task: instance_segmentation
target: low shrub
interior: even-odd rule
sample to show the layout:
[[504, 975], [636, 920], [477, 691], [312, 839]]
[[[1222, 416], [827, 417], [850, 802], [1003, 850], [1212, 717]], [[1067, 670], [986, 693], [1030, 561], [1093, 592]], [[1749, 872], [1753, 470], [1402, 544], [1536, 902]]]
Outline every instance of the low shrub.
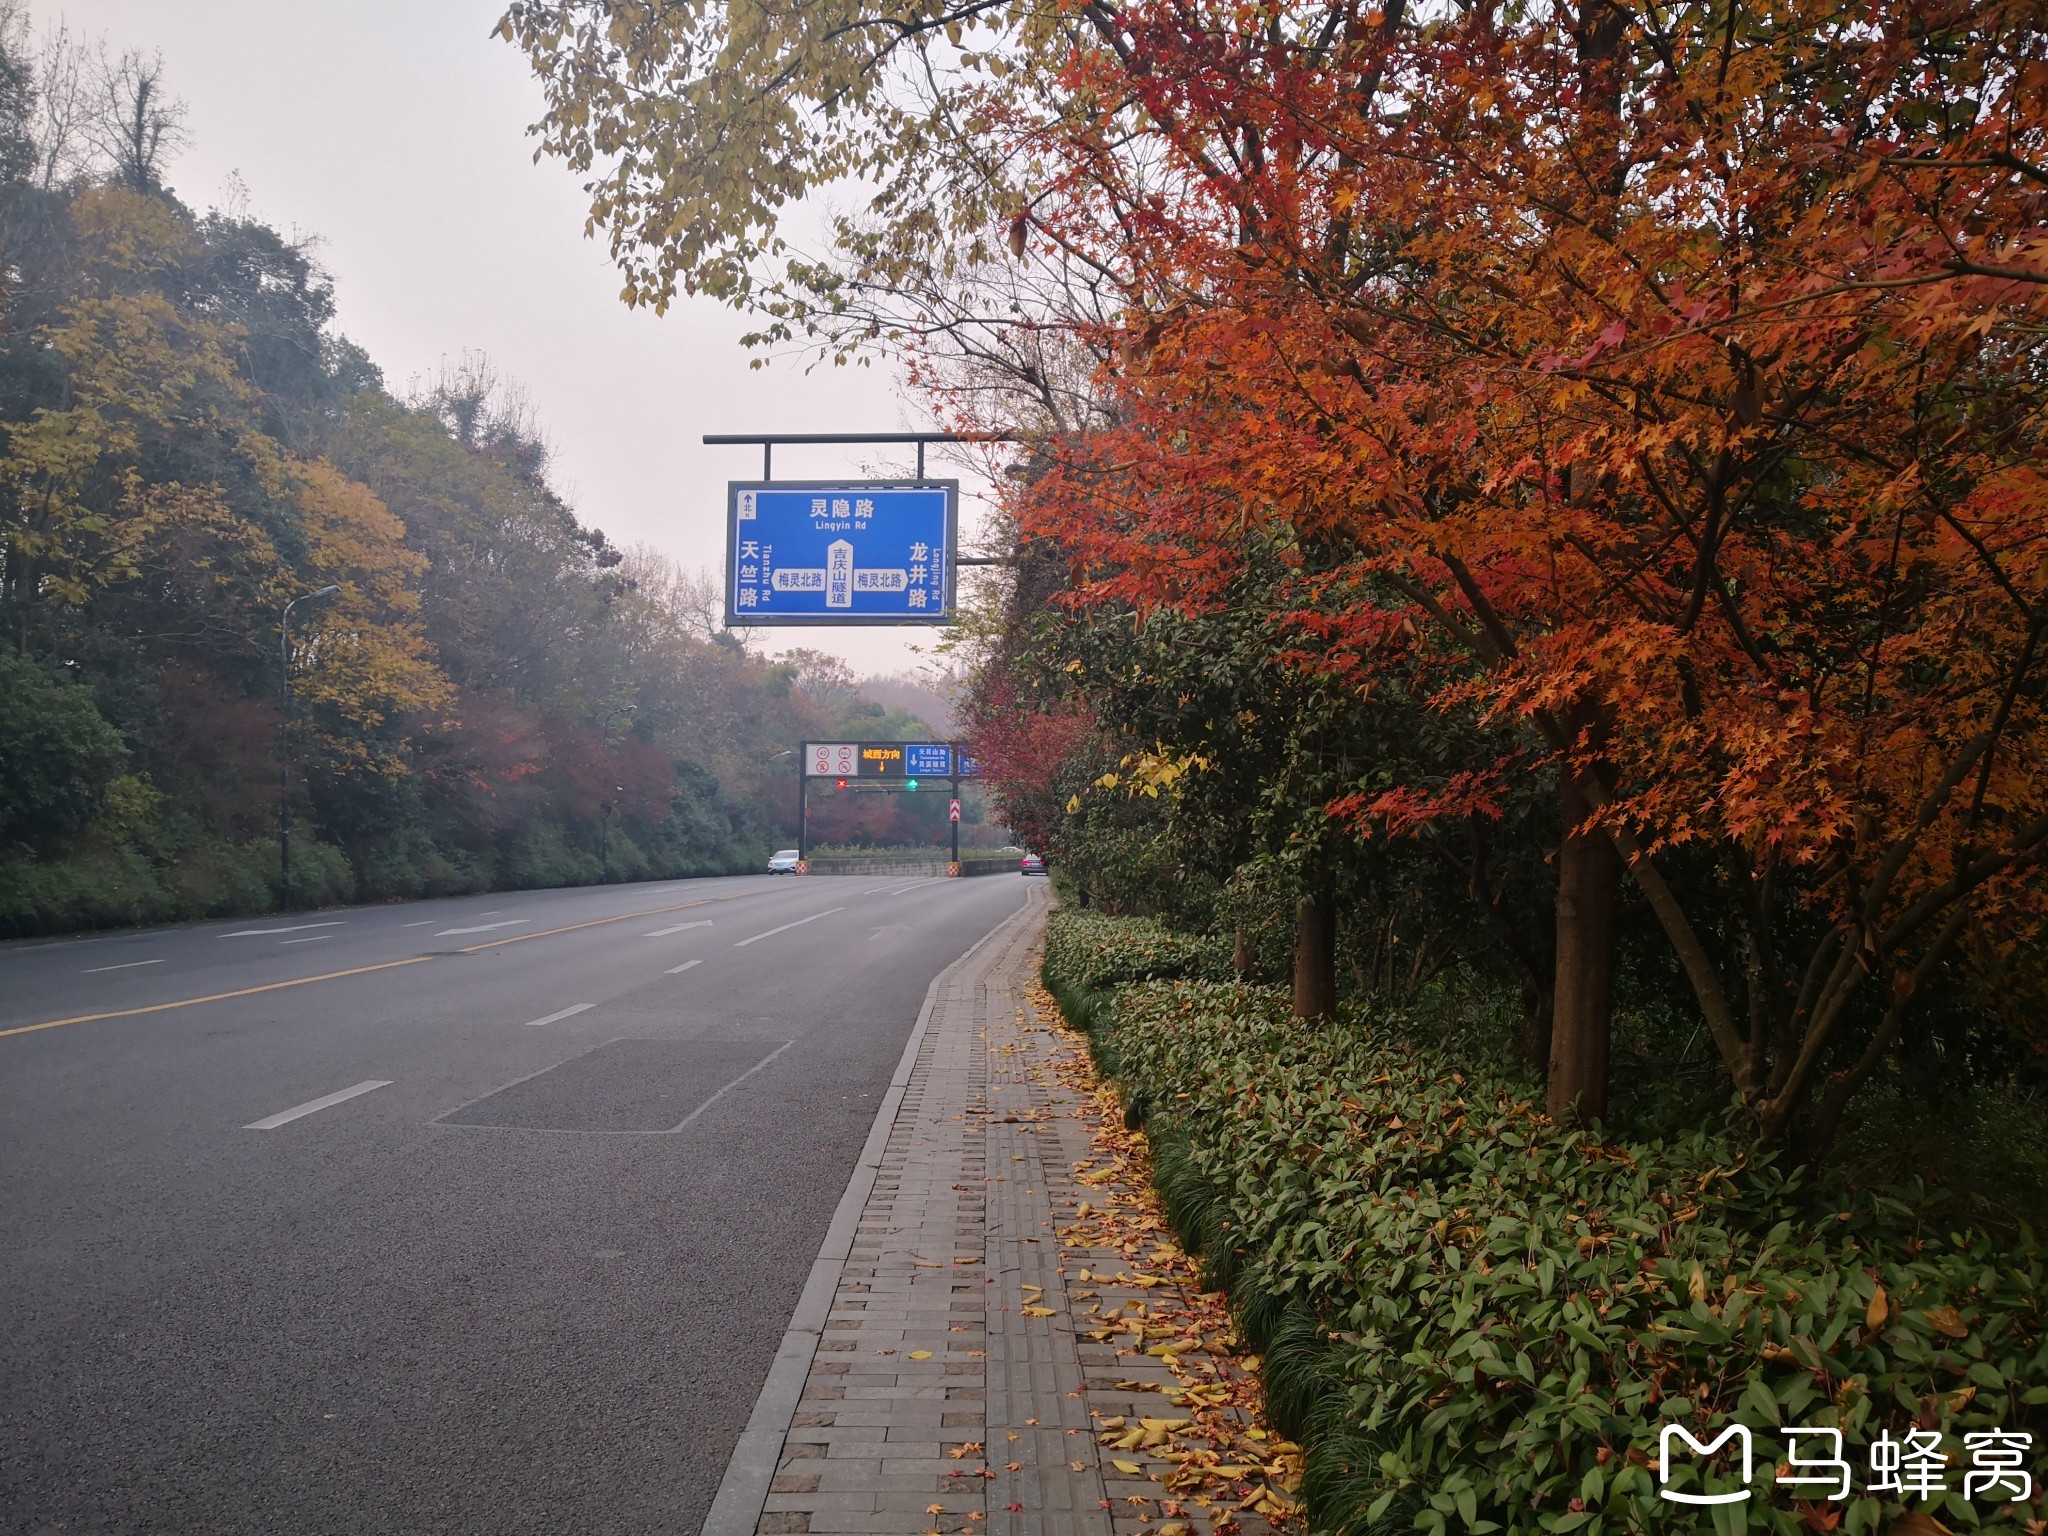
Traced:
[[1229, 945], [1212, 937], [1178, 932], [1153, 919], [1114, 917], [1090, 911], [1059, 912], [1049, 925], [1044, 970], [1065, 984], [1095, 990], [1127, 982], [1186, 978], [1220, 980], [1230, 977]]
[[[1267, 1358], [1265, 1380], [1278, 1423], [1306, 1444], [1311, 1518], [1325, 1531], [1875, 1531], [1901, 1506], [1869, 1491], [1872, 1442], [1921, 1432], [1944, 1457], [1945, 1493], [1910, 1506], [1958, 1527], [2025, 1530], [2043, 1506], [1961, 1495], [1974, 1456], [1964, 1435], [2048, 1429], [2048, 1265], [2029, 1232], [2016, 1244], [1930, 1225], [1931, 1200], [1916, 1188], [1838, 1197], [1810, 1187], [1714, 1127], [1663, 1140], [1611, 1145], [1547, 1121], [1515, 1085], [1454, 1058], [1414, 1020], [1389, 1012], [1314, 1031], [1293, 1021], [1279, 992], [1194, 980], [1120, 985], [1158, 933], [1077, 913], [1056, 915], [1047, 950], [1047, 980], [1094, 999], [1082, 1023], [1134, 1116], [1146, 1123], [1168, 1211]], [[1658, 1497], [1659, 1432], [1670, 1422], [1709, 1442], [1729, 1424], [1752, 1432], [1755, 1454], [1748, 1501], [1694, 1508]], [[1854, 1473], [1851, 1498], [1832, 1503], [1824, 1487], [1773, 1484], [1790, 1451], [1785, 1427], [1839, 1429]], [[1675, 1454], [1671, 1492], [1743, 1491], [1723, 1459], [1706, 1476]], [[1804, 1438], [1803, 1460], [1831, 1455], [1819, 1437]]]
[[61, 864], [51, 864], [21, 846], [0, 851], [0, 938], [155, 921], [178, 915], [175, 898], [167, 891], [150, 859], [130, 846], [98, 844]]

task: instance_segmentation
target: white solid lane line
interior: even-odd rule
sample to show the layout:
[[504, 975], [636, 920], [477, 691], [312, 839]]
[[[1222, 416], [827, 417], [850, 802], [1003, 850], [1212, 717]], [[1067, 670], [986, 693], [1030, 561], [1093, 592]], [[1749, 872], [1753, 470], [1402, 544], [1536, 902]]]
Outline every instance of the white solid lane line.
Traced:
[[218, 936], [223, 938], [230, 937], [263, 936], [300, 932], [345, 925], [345, 920], [330, 920], [326, 921], [280, 927], [243, 929], [232, 931]]
[[391, 1080], [368, 1080], [356, 1085], [291, 1108], [243, 1127], [252, 1130], [272, 1130], [303, 1117], [388, 1085]]
[[566, 1008], [542, 1018], [527, 1021], [527, 1027], [543, 1026], [557, 1022], [593, 1008], [596, 1004], [588, 1003], [580, 1003]]
[[408, 928], [416, 926], [425, 926], [430, 924], [434, 920], [429, 919], [410, 922], [399, 925], [402, 928]]
[[843, 906], [830, 909], [777, 927], [736, 942], [734, 947], [744, 947], [758, 941], [821, 918], [845, 910]]
[[458, 927], [437, 931], [435, 937], [474, 934], [512, 926], [517, 926], [529, 923], [531, 919], [512, 919], [499, 922], [470, 926]]
[[164, 963], [164, 959], [158, 958], [92, 968], [86, 970], [81, 974], [93, 974], [110, 971], [147, 966]]
[[679, 924], [652, 931], [644, 935], [648, 937], [663, 937], [691, 929], [712, 926], [712, 920], [700, 920]]
[[702, 959], [692, 959], [669, 969], [664, 973], [672, 975], [679, 974], [701, 964]]
[[301, 944], [307, 942], [316, 942], [335, 935], [329, 934], [318, 934], [303, 938], [282, 940], [281, 945]]

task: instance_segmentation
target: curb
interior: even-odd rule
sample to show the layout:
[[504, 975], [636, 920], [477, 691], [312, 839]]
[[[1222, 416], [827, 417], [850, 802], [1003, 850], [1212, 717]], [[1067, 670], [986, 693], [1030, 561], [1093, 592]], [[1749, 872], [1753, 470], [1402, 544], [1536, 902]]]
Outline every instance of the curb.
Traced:
[[1003, 919], [934, 977], [870, 1131], [835, 1213], [748, 1421], [735, 1446], [701, 1530], [701, 1536], [754, 1536], [817, 1350], [862, 1215], [870, 1195], [942, 986], [989, 942], [1013, 926], [1035, 918], [1042, 904], [1028, 899], [1018, 911]]

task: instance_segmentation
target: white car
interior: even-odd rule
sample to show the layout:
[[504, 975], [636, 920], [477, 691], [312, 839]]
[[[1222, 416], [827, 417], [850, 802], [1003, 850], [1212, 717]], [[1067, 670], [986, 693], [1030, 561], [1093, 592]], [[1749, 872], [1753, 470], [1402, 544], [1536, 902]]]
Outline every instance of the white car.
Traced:
[[798, 850], [793, 848], [777, 851], [772, 854], [767, 865], [767, 874], [797, 874], [800, 858]]

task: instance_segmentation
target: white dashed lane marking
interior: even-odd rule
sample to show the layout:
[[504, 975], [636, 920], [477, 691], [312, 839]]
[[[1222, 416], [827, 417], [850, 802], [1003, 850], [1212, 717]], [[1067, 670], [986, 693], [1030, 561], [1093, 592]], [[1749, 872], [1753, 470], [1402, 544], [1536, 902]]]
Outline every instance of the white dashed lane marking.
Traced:
[[788, 930], [845, 910], [844, 906], [833, 908], [777, 927], [735, 942], [734, 947], [743, 947]]
[[544, 1017], [528, 1021], [526, 1027], [538, 1027], [558, 1022], [593, 1008], [595, 1004], [581, 1002]]
[[272, 1130], [303, 1117], [388, 1085], [391, 1080], [367, 1080], [353, 1086], [305, 1103], [249, 1124], [243, 1128], [254, 1130]]

